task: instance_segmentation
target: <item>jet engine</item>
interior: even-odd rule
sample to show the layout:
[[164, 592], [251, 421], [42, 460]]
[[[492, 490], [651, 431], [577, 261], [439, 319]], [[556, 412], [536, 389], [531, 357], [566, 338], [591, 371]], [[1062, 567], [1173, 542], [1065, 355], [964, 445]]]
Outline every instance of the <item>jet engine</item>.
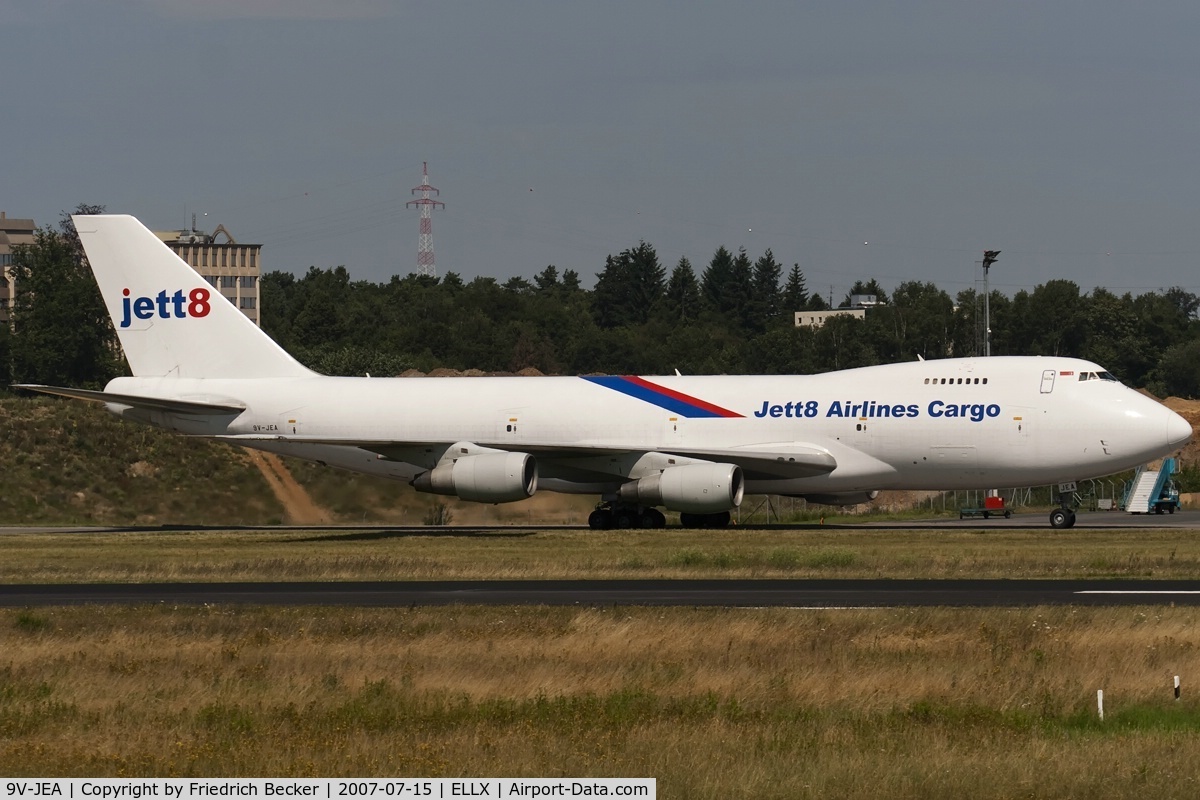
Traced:
[[536, 492], [538, 475], [536, 461], [532, 454], [499, 452], [462, 457], [449, 464], [443, 464], [416, 476], [410, 484], [419, 491], [456, 496], [461, 499], [476, 502], [497, 503], [518, 501], [528, 498]]
[[712, 462], [670, 467], [662, 471], [622, 485], [618, 491], [619, 500], [645, 506], [665, 506], [668, 510], [705, 514], [727, 511], [741, 504], [744, 490], [743, 474], [739, 466]]
[[854, 492], [794, 495], [804, 499], [810, 503], [839, 506], [850, 506], [870, 502], [878, 496], [879, 491], [859, 491]]

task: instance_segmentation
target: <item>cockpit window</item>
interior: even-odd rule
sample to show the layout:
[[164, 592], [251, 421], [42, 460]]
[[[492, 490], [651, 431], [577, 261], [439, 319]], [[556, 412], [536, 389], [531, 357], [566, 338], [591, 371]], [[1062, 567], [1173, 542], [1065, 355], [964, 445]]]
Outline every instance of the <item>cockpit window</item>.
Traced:
[[1115, 376], [1105, 370], [1100, 372], [1080, 372], [1078, 379], [1080, 381], [1099, 380], [1115, 382], [1119, 382]]

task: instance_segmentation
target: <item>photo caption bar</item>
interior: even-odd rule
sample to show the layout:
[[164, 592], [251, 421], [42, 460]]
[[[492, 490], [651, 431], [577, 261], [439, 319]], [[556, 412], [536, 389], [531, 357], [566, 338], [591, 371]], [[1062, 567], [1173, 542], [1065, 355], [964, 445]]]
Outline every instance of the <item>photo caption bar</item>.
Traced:
[[147, 798], [170, 798], [174, 800], [197, 800], [232, 797], [278, 798], [317, 798], [321, 800], [336, 800], [340, 798], [509, 798], [555, 798], [600, 797], [656, 799], [656, 778], [445, 778], [437, 779], [317, 778], [311, 779], [231, 778], [197, 779], [179, 778], [70, 778], [0, 778], [0, 800], [143, 800]]

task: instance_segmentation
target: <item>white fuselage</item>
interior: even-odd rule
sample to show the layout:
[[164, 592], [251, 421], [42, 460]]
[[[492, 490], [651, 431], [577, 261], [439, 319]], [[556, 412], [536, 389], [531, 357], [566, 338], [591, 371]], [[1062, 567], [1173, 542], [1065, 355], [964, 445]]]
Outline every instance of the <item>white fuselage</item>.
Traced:
[[[285, 352], [139, 221], [128, 215], [77, 215], [72, 218], [134, 377], [111, 380], [105, 392], [26, 384], [31, 390], [106, 403], [110, 410], [132, 420], [411, 482], [416, 489], [482, 502], [515, 502], [541, 489], [599, 494], [605, 503], [588, 517], [591, 527], [662, 527], [667, 522], [657, 506], [680, 512], [682, 525], [724, 526], [746, 491], [810, 496], [818, 502], [856, 502], [874, 490], [1010, 487], [1072, 481], [1114, 473], [1165, 455], [1191, 438], [1190, 425], [1168, 409], [1114, 381], [1100, 366], [1078, 359], [1015, 357], [910, 362], [805, 376], [469, 378], [376, 379], [320, 377]], [[1065, 507], [1050, 515], [1053, 527], [1070, 527], [1075, 518]]]
[[[805, 477], [747, 476], [747, 492], [803, 494], [885, 489], [945, 489], [1035, 485], [1097, 477], [1130, 468], [1171, 452], [1191, 435], [1185, 421], [1161, 405], [1113, 380], [1101, 379], [1102, 366], [1070, 358], [996, 357], [903, 363], [806, 376], [723, 376], [590, 379], [577, 377], [400, 379], [315, 377], [256, 379], [117, 378], [106, 391], [217, 403], [234, 400], [247, 408], [237, 416], [204, 418], [110, 406], [116, 413], [186, 433], [229, 438], [236, 443], [406, 481], [437, 464], [449, 444], [459, 442], [536, 455], [542, 488], [572, 492], [606, 491], [637, 475], [637, 458], [620, 458], [620, 454], [720, 451], [757, 445], [767, 452], [799, 444], [830, 454], [838, 466], [827, 474]], [[409, 443], [388, 453], [336, 443], [340, 441]]]

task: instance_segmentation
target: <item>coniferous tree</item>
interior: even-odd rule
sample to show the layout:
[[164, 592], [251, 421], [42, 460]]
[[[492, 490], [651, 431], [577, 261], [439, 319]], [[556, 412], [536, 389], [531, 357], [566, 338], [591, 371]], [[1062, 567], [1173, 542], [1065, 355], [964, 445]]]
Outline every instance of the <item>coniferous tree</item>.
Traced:
[[569, 293], [574, 293], [582, 291], [579, 274], [574, 269], [568, 269], [564, 271], [562, 278], [562, 284], [565, 290]]
[[534, 277], [534, 282], [536, 287], [539, 292], [549, 291], [560, 287], [557, 268], [553, 265], [549, 265], [543, 271]]
[[798, 311], [805, 309], [809, 298], [804, 274], [797, 263], [794, 264], [788, 275], [782, 297], [782, 308], [786, 314], [791, 315]]
[[682, 256], [671, 274], [665, 291], [664, 304], [667, 318], [672, 322], [686, 324], [696, 320], [699, 313], [700, 296], [699, 287], [689, 260]]
[[761, 332], [776, 321], [780, 314], [782, 298], [779, 285], [783, 267], [774, 258], [772, 250], [768, 249], [754, 264], [751, 283], [752, 293], [750, 315], [754, 330]]
[[534, 287], [529, 281], [522, 277], [518, 276], [514, 276], [503, 284], [504, 289], [515, 294], [522, 295], [529, 295], [533, 293]]
[[733, 275], [733, 256], [721, 245], [715, 252], [708, 266], [701, 275], [701, 289], [704, 301], [708, 308], [721, 314], [728, 310], [727, 302]]
[[808, 300], [805, 306], [807, 310], [817, 311], [828, 310], [832, 309], [832, 307], [825, 297], [814, 291], [809, 294]]
[[607, 256], [604, 272], [599, 273], [593, 297], [597, 322], [603, 327], [617, 327], [628, 324], [640, 324], [646, 322], [663, 296], [665, 273], [652, 246], [643, 241], [635, 248], [623, 251], [617, 256]]
[[727, 298], [727, 315], [744, 331], [753, 330], [753, 270], [751, 262], [744, 248], [739, 248], [738, 255], [734, 258]]
[[627, 251], [632, 262], [633, 292], [632, 300], [637, 311], [635, 318], [638, 322], [646, 322], [661, 300], [665, 290], [665, 269], [661, 266], [656, 252], [652, 246], [643, 241], [632, 251]]

